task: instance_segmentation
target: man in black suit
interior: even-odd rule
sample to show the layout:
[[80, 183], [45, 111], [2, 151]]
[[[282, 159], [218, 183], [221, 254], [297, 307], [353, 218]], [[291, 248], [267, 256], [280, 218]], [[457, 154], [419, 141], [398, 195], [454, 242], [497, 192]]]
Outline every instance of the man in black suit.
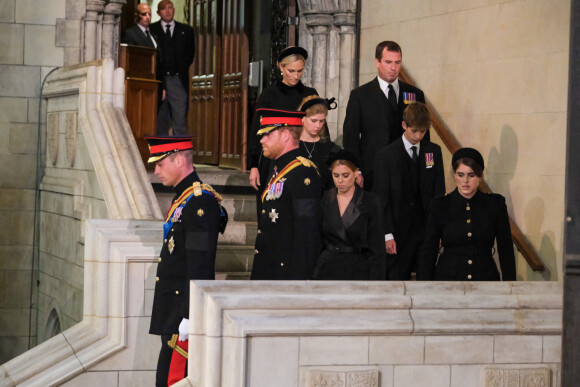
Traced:
[[140, 3], [137, 7], [135, 12], [136, 24], [128, 28], [123, 32], [121, 42], [126, 44], [149, 47], [156, 48], [157, 46], [155, 41], [151, 34], [149, 28], [151, 21], [151, 10], [150, 6], [144, 3]]
[[[154, 295], [149, 333], [161, 336], [161, 346], [156, 375], [156, 386], [167, 386], [173, 350], [167, 345], [174, 335], [179, 335], [179, 341], [188, 341], [190, 281], [196, 279], [214, 280], [215, 276], [215, 264], [218, 232], [223, 232], [225, 228], [226, 216], [220, 205], [221, 196], [215, 192], [211, 186], [201, 183], [193, 165], [193, 154], [192, 137], [170, 137], [146, 137], [150, 147], [149, 163], [155, 163], [155, 173], [164, 186], [173, 187], [175, 194], [163, 227], [164, 231], [163, 244], [158, 262]], [[185, 375], [185, 367], [181, 367], [181, 380]], [[178, 371], [174, 369], [171, 377]]]
[[186, 117], [188, 108], [189, 68], [193, 61], [195, 49], [194, 32], [190, 26], [173, 20], [175, 11], [173, 4], [170, 0], [162, 0], [158, 5], [158, 14], [162, 20], [151, 25], [151, 30], [160, 48], [159, 62], [157, 67], [158, 77], [161, 82], [159, 98], [160, 104], [157, 120], [157, 135], [168, 135], [171, 126], [173, 130], [173, 135], [185, 135], [187, 131]]
[[434, 197], [444, 195], [445, 191], [444, 171], [440, 147], [424, 138], [430, 126], [430, 114], [424, 103], [418, 102], [409, 104], [403, 114], [402, 126], [405, 133], [391, 144], [377, 152], [374, 165], [375, 179], [372, 191], [378, 195], [383, 205], [385, 244], [387, 255], [387, 280], [410, 280], [412, 272], [416, 272], [418, 250], [423, 241], [426, 219], [430, 200]]
[[424, 94], [421, 90], [398, 79], [402, 60], [402, 54], [400, 46], [394, 41], [383, 41], [377, 45], [375, 55], [375, 62], [378, 72], [377, 78], [353, 90], [349, 97], [343, 129], [343, 144], [345, 149], [351, 151], [357, 155], [361, 161], [361, 172], [364, 179], [364, 188], [370, 190], [373, 184], [373, 163], [376, 152], [400, 137], [403, 131], [401, 124], [403, 112], [408, 104], [415, 101], [425, 102]]

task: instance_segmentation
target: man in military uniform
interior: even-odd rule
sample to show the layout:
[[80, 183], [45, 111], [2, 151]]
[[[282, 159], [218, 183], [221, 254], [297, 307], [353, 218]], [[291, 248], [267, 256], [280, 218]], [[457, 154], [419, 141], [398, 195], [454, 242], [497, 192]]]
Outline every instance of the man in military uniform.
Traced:
[[163, 243], [156, 274], [156, 282], [149, 334], [161, 335], [162, 344], [158, 362], [156, 377], [156, 386], [167, 386], [169, 369], [173, 350], [168, 345], [173, 335], [179, 334], [179, 341], [186, 341], [189, 327], [189, 290], [190, 279], [215, 279], [215, 263], [218, 232], [223, 232], [221, 198], [208, 184], [202, 184], [193, 166], [193, 154], [192, 137], [146, 137], [150, 147], [149, 163], [155, 163], [155, 173], [163, 185], [174, 187], [175, 197], [165, 219]]
[[311, 278], [315, 260], [320, 251], [320, 210], [321, 182], [316, 166], [309, 160], [300, 156], [298, 148], [302, 125], [303, 112], [277, 110], [273, 109], [258, 109], [261, 124], [258, 134], [262, 136], [261, 141], [264, 155], [273, 160], [273, 171], [261, 198], [263, 206], [258, 223], [258, 234], [256, 240], [251, 280], [306, 280]]

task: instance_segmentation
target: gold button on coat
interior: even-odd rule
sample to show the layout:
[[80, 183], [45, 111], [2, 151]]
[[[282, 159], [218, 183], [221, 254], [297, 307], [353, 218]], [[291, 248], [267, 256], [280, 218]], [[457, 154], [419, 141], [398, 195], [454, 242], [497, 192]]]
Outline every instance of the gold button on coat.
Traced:
[[256, 248], [254, 251], [254, 254], [258, 254], [259, 252]]
[[467, 219], [467, 222], [468, 224], [471, 223], [471, 219]]
[[467, 278], [470, 279], [473, 277], [470, 275], [468, 275]]
[[471, 231], [470, 233], [469, 231], [467, 234], [468, 237], [471, 237], [472, 235]]
[[175, 294], [178, 295], [179, 295], [179, 291], [175, 291]]
[[472, 265], [470, 264], [472, 264], [472, 260], [468, 260], [468, 264]]
[[281, 266], [284, 266], [284, 263], [282, 261]]
[[162, 258], [160, 256], [158, 259], [158, 262], [162, 262]]
[[159, 277], [156, 277], [156, 282], [159, 282], [160, 278], [159, 280]]

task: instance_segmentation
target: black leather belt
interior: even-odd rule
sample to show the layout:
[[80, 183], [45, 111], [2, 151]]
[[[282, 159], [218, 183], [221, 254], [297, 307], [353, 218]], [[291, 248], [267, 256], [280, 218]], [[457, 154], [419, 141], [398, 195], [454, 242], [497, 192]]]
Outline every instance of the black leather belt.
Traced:
[[358, 253], [359, 249], [355, 247], [350, 246], [338, 245], [327, 244], [326, 246], [326, 250], [334, 251], [338, 252], [347, 253]]

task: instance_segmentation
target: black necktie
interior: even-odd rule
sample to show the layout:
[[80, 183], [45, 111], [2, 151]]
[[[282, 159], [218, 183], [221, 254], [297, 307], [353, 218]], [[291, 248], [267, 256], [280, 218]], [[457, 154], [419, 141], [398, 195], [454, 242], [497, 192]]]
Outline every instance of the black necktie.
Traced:
[[409, 149], [411, 149], [412, 155], [412, 160], [415, 164], [416, 163], [418, 159], [417, 150], [416, 146], [413, 146]]
[[390, 83], [388, 86], [388, 99], [396, 109], [397, 106], [397, 100], [395, 92], [393, 87]]
[[171, 38], [171, 33], [170, 26], [171, 28], [170, 24], [166, 24], [166, 31], [165, 33], [166, 37]]

